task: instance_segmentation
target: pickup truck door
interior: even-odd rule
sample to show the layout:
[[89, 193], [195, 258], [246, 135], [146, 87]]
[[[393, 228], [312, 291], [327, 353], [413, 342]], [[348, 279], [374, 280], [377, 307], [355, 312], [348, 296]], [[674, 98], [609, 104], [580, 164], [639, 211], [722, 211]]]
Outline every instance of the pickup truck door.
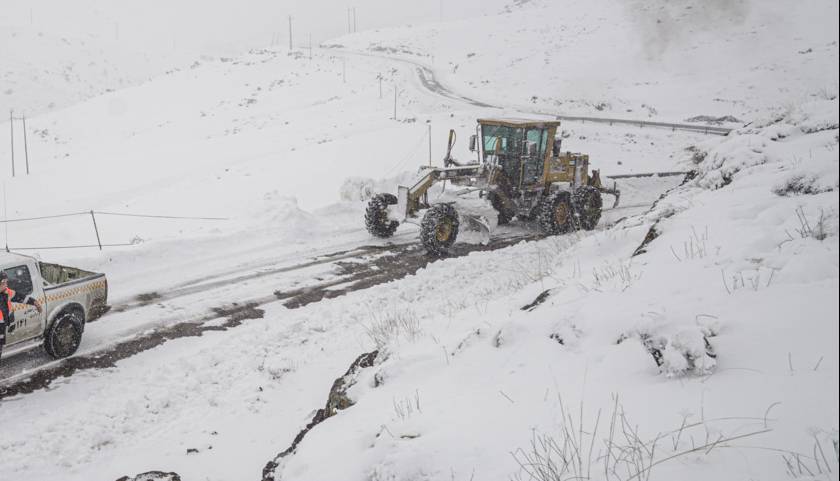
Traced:
[[46, 313], [46, 305], [44, 301], [43, 289], [42, 285], [34, 285], [29, 266], [25, 265], [21, 265], [4, 269], [8, 277], [8, 286], [23, 297], [29, 295], [41, 301], [45, 312], [39, 313], [35, 307], [25, 304], [12, 303], [12, 308], [14, 312], [14, 323], [8, 323], [6, 343], [9, 345], [35, 337], [43, 333], [43, 324]]

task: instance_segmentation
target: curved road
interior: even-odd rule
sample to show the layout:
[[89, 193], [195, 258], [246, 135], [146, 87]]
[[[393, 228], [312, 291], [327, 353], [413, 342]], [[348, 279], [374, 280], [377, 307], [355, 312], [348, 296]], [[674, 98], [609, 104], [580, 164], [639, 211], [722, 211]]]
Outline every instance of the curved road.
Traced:
[[561, 115], [554, 112], [548, 112], [524, 109], [517, 107], [508, 107], [489, 104], [458, 93], [440, 83], [435, 76], [432, 68], [420, 62], [405, 58], [356, 51], [344, 49], [329, 49], [344, 54], [384, 59], [409, 65], [415, 68], [421, 84], [429, 91], [448, 99], [466, 103], [477, 107], [513, 110], [528, 114], [553, 117], [558, 120], [603, 123], [611, 125], [622, 124], [644, 127], [645, 126], [717, 135], [727, 135], [733, 130], [729, 128], [696, 124], [673, 123], [643, 120], [598, 117]]

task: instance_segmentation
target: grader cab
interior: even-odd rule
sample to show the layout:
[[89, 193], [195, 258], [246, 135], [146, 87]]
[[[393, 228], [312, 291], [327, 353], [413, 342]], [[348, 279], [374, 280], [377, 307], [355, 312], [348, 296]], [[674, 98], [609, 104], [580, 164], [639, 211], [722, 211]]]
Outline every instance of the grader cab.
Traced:
[[535, 222], [548, 234], [560, 234], [577, 229], [593, 230], [601, 218], [602, 193], [613, 194], [617, 206], [620, 194], [615, 188], [609, 189], [603, 187], [598, 170], [589, 171], [589, 155], [562, 151], [557, 135], [560, 121], [501, 119], [478, 119], [475, 135], [470, 137], [470, 151], [476, 154], [475, 162], [461, 164], [452, 159], [451, 154], [455, 139], [455, 132], [450, 130], [447, 154], [443, 161], [444, 167], [422, 167], [416, 181], [411, 186], [399, 186], [397, 195], [379, 194], [370, 199], [365, 216], [366, 227], [371, 234], [378, 237], [390, 237], [401, 222], [416, 217], [423, 211], [420, 236], [422, 243], [431, 254], [444, 255], [457, 238], [460, 222], [456, 202], [428, 203], [428, 190], [436, 184], [447, 181], [464, 188], [459, 193], [467, 194], [475, 192], [486, 198], [497, 212], [499, 226], [508, 223], [515, 217], [526, 222]]

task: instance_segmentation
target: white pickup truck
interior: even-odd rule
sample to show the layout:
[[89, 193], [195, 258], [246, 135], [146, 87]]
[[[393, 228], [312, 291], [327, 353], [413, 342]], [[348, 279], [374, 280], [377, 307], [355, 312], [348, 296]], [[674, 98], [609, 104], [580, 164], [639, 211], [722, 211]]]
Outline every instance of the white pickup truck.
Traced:
[[8, 275], [8, 287], [22, 295], [29, 295], [40, 301], [42, 308], [41, 313], [33, 306], [25, 304], [11, 304], [15, 319], [6, 327], [6, 344], [3, 349], [3, 358], [42, 344], [47, 353], [54, 358], [66, 357], [74, 353], [79, 347], [86, 322], [96, 318], [107, 311], [107, 281], [104, 274], [91, 272], [76, 268], [40, 262], [32, 257], [10, 253], [0, 253], [0, 269]]

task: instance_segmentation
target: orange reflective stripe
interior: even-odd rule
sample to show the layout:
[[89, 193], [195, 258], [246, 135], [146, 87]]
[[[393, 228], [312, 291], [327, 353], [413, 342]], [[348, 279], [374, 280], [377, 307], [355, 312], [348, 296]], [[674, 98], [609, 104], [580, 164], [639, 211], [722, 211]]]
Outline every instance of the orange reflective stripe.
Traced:
[[[15, 295], [15, 291], [9, 288], [7, 288], [7, 300], [6, 298], [7, 304], [7, 311], [11, 314], [9, 314], [11, 317], [12, 308], [12, 304], [11, 300], [14, 296]], [[4, 317], [1, 312], [0, 314], [0, 318]], [[4, 320], [5, 322], [5, 319], [1, 319]]]

